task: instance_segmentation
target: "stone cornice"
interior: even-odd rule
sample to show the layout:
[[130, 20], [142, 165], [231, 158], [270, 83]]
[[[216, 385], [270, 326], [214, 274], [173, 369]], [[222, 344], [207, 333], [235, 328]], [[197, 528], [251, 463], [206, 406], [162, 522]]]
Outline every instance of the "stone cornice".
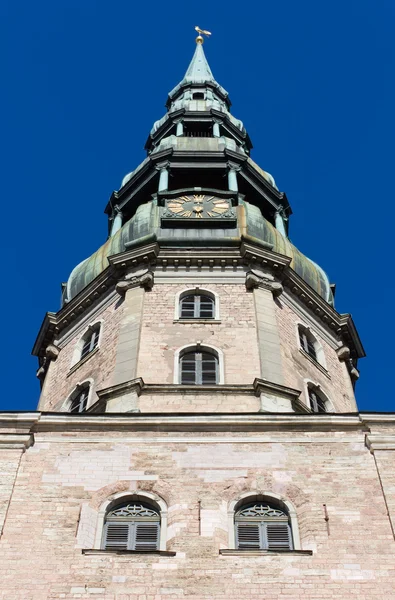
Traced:
[[6, 449], [12, 449], [25, 450], [31, 446], [34, 442], [34, 436], [30, 433], [26, 434], [8, 433], [0, 433], [0, 451]]
[[288, 397], [292, 400], [297, 400], [301, 392], [298, 390], [262, 379], [256, 378], [251, 385], [241, 384], [223, 384], [191, 386], [179, 384], [146, 384], [141, 377], [97, 391], [99, 400], [106, 399], [133, 391], [139, 395], [156, 393], [163, 394], [167, 394], [182, 393], [187, 394], [200, 395], [209, 393], [214, 394], [220, 393], [227, 394], [253, 394], [258, 396], [263, 392]]
[[[61, 427], [67, 429], [83, 428], [87, 430], [106, 429], [119, 429], [139, 430], [143, 427], [148, 430], [151, 428], [165, 430], [197, 428], [210, 429], [216, 428], [229, 431], [236, 427], [238, 431], [253, 429], [265, 430], [274, 428], [283, 430], [302, 429], [322, 431], [350, 428], [359, 430], [364, 429], [364, 423], [358, 413], [325, 413], [321, 414], [309, 413], [304, 414], [296, 413], [158, 413], [69, 413], [54, 412], [15, 413], [0, 413], [0, 429], [7, 430], [18, 428], [22, 430], [18, 433], [5, 431], [4, 435], [17, 436], [44, 431], [57, 430]], [[391, 420], [395, 428], [395, 415]]]
[[297, 400], [300, 395], [301, 391], [285, 386], [262, 379], [256, 378], [253, 383], [253, 387], [256, 394], [257, 395], [263, 392], [269, 392], [273, 394], [278, 395], [289, 397], [293, 400]]
[[[155, 432], [217, 432], [281, 432], [302, 431], [307, 432], [352, 431], [366, 434], [366, 446], [373, 453], [380, 450], [395, 450], [395, 413], [338, 413], [334, 414], [294, 413], [137, 413], [81, 413], [83, 414], [40, 412], [29, 413], [19, 412], [0, 413], [0, 449], [28, 449], [34, 442], [34, 434], [42, 432], [107, 432], [115, 431], [130, 432], [148, 431]], [[378, 433], [370, 432], [369, 424], [386, 423], [387, 431]], [[141, 386], [143, 380], [133, 380], [130, 385]], [[289, 394], [297, 391], [289, 389]]]
[[395, 430], [393, 435], [380, 434], [370, 433], [366, 435], [366, 445], [369, 450], [373, 454], [377, 451], [381, 450], [394, 451], [395, 449]]

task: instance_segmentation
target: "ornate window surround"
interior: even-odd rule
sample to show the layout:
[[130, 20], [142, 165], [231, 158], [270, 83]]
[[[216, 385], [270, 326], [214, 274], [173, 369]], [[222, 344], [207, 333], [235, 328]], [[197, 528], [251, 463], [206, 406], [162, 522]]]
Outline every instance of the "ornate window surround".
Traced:
[[298, 524], [296, 510], [293, 504], [285, 498], [271, 491], [264, 491], [262, 492], [246, 492], [241, 494], [235, 499], [231, 501], [228, 507], [228, 545], [229, 549], [237, 550], [236, 546], [235, 523], [235, 515], [241, 506], [250, 502], [260, 502], [265, 501], [274, 503], [287, 512], [290, 520], [290, 525], [292, 533], [293, 543], [293, 550], [301, 550], [301, 544]]
[[[327, 368], [325, 355], [324, 350], [322, 345], [318, 339], [318, 337], [311, 327], [307, 325], [301, 321], [296, 321], [296, 333], [297, 345], [304, 355], [309, 357], [316, 365], [322, 367], [327, 373]], [[299, 332], [300, 328], [304, 330], [310, 338], [311, 341], [313, 342], [316, 355], [316, 359], [306, 352], [304, 348], [301, 348]]]
[[222, 385], [225, 383], [224, 378], [224, 357], [223, 353], [220, 349], [212, 345], [202, 344], [199, 340], [193, 344], [188, 344], [179, 348], [175, 351], [174, 358], [174, 384], [180, 384], [180, 359], [183, 354], [189, 352], [194, 352], [198, 351], [211, 353], [216, 355], [218, 362], [218, 381], [217, 385]]
[[214, 301], [214, 317], [209, 319], [200, 318], [188, 319], [188, 322], [197, 322], [201, 321], [206, 322], [217, 322], [220, 320], [220, 316], [219, 295], [215, 292], [207, 288], [203, 288], [196, 286], [193, 288], [187, 288], [176, 293], [175, 300], [175, 306], [174, 321], [186, 321], [180, 315], [180, 307], [181, 299], [186, 296], [191, 295], [200, 294], [205, 295], [211, 297]]
[[138, 501], [151, 504], [160, 512], [160, 529], [159, 550], [166, 551], [167, 537], [167, 525], [168, 511], [167, 504], [156, 494], [150, 492], [139, 490], [135, 492], [129, 491], [120, 492], [113, 495], [101, 504], [98, 512], [94, 548], [95, 549], [101, 549], [106, 514], [121, 501]]
[[87, 410], [92, 404], [92, 401], [94, 382], [93, 378], [87, 378], [77, 383], [72, 391], [63, 403], [61, 407], [61, 412], [70, 412], [70, 408], [72, 401], [82, 390], [82, 388], [89, 387], [88, 397], [86, 407]]
[[318, 393], [325, 404], [325, 408], [327, 413], [336, 412], [334, 406], [332, 402], [329, 398], [326, 392], [324, 392], [320, 384], [310, 379], [304, 379], [305, 397], [305, 402], [307, 407], [311, 409], [309, 395], [309, 387], [314, 391], [318, 391]]
[[84, 358], [80, 358], [87, 334], [91, 332], [91, 330], [97, 327], [99, 328], [99, 336], [97, 344], [94, 351], [97, 351], [100, 347], [102, 340], [103, 331], [104, 325], [104, 319], [97, 319], [89, 324], [84, 330], [80, 336], [74, 350], [70, 367], [71, 370], [72, 368], [80, 363], [84, 362], [92, 355], [93, 351], [89, 352]]

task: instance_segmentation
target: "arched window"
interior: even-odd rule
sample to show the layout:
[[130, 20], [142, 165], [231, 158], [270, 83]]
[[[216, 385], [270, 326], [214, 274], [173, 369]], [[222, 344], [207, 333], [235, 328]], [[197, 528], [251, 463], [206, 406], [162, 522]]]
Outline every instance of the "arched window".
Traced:
[[315, 344], [315, 339], [312, 335], [308, 329], [300, 325], [299, 325], [298, 329], [299, 333], [299, 339], [301, 348], [312, 358], [317, 361], [317, 354]]
[[198, 293], [187, 295], [182, 297], [180, 301], [180, 318], [185, 319], [213, 319], [215, 316], [215, 303], [213, 298], [207, 295]]
[[78, 388], [75, 393], [71, 397], [69, 407], [69, 412], [74, 413], [80, 413], [86, 411], [88, 401], [90, 386], [89, 384], [83, 386]]
[[159, 511], [149, 504], [138, 501], [129, 500], [112, 508], [106, 515], [103, 535], [102, 548], [109, 550], [122, 550], [151, 551], [159, 549], [160, 529], [160, 516]]
[[327, 412], [326, 404], [327, 404], [326, 400], [320, 392], [315, 388], [310, 385], [308, 387], [308, 394], [310, 405], [311, 411], [314, 413], [323, 413]]
[[242, 505], [235, 515], [235, 526], [236, 548], [248, 550], [248, 549], [291, 550], [293, 549], [292, 533], [288, 515], [285, 510], [271, 503], [264, 501], [255, 501], [257, 502]]
[[298, 332], [300, 347], [311, 358], [317, 363], [326, 369], [326, 365], [324, 353], [323, 349], [321, 345], [317, 339], [310, 330], [309, 328], [303, 325], [299, 324], [298, 327]]
[[182, 354], [180, 360], [180, 383], [184, 385], [202, 385], [217, 384], [219, 380], [218, 358], [215, 354], [205, 351], [193, 351]]
[[100, 323], [98, 323], [88, 329], [84, 335], [82, 339], [82, 346], [80, 355], [79, 360], [81, 360], [91, 352], [98, 346], [100, 333]]

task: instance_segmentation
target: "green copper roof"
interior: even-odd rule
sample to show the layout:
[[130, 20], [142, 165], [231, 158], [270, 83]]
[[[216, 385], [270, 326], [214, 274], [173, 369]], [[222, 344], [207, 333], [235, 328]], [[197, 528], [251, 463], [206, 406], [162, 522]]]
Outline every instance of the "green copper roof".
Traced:
[[184, 77], [178, 85], [169, 93], [169, 97], [172, 98], [176, 95], [178, 91], [186, 85], [191, 84], [204, 84], [206, 83], [211, 84], [225, 97], [229, 96], [226, 91], [215, 79], [207, 60], [201, 43], [197, 43], [195, 51]]
[[291, 267], [321, 296], [329, 303], [333, 305], [333, 297], [328, 278], [321, 268], [305, 256], [264, 218], [259, 207], [243, 201], [237, 208], [237, 226], [230, 228], [215, 228], [211, 229], [193, 228], [184, 229], [179, 227], [162, 229], [160, 225], [161, 213], [164, 209], [158, 206], [155, 200], [139, 206], [134, 216], [112, 237], [90, 257], [81, 263], [72, 271], [67, 284], [67, 300], [72, 299], [90, 283], [97, 276], [108, 267], [108, 257], [124, 251], [132, 246], [137, 246], [154, 241], [178, 244], [181, 248], [184, 243], [189, 246], [193, 243], [208, 246], [220, 243], [224, 246], [228, 242], [234, 245], [235, 241], [241, 241], [242, 236], [248, 238], [256, 244], [267, 243], [272, 244], [274, 251], [287, 256], [291, 258]]
[[200, 83], [204, 83], [208, 81], [214, 82], [215, 80], [205, 55], [202, 44], [198, 43], [196, 46], [195, 52], [187, 70], [184, 77], [183, 82]]

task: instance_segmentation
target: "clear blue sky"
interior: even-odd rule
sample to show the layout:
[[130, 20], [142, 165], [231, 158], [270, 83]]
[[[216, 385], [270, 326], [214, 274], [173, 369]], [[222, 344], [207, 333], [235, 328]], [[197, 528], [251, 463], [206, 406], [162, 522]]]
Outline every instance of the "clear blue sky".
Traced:
[[1, 180], [3, 224], [0, 240], [3, 270], [1, 302], [2, 328], [2, 410], [34, 410], [39, 393], [35, 359], [29, 355], [45, 312], [59, 309], [60, 286], [74, 266], [98, 248], [106, 239], [107, 225], [103, 211], [113, 189], [118, 189], [123, 176], [144, 158], [143, 146], [153, 122], [163, 115], [167, 92], [182, 78], [194, 50], [194, 24], [214, 32], [204, 48], [216, 79], [230, 92], [233, 114], [244, 121], [254, 144], [253, 158], [275, 177], [280, 189], [286, 192], [294, 212], [290, 226], [291, 239], [303, 252], [323, 266], [337, 286], [336, 309], [353, 315], [368, 356], [360, 362], [361, 378], [356, 388], [360, 410], [395, 410], [390, 374], [395, 333], [391, 311], [393, 304], [393, 174], [395, 125], [394, 44], [395, 4], [390, 0], [226, 2], [134, 2], [123, 0], [39, 0], [35, 2], [3, 0], [0, 6], [1, 103]]

